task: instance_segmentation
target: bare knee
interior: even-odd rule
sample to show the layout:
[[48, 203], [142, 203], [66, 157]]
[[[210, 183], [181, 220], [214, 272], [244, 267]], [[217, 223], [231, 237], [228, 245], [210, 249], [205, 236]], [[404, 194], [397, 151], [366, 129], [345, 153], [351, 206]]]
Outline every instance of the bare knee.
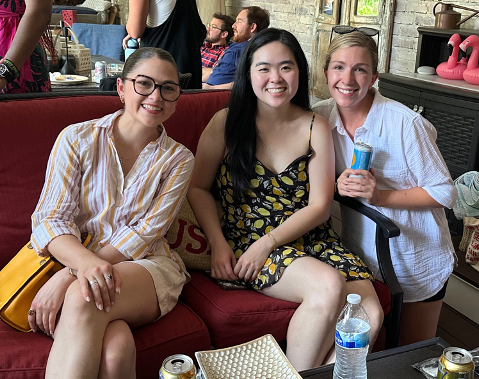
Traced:
[[136, 354], [136, 349], [133, 337], [130, 329], [126, 323], [120, 319], [109, 324], [105, 332], [102, 351], [100, 367], [100, 378], [121, 378], [125, 377], [132, 378], [135, 372]]
[[346, 282], [344, 278], [340, 272], [334, 269], [332, 269], [322, 275], [320, 279], [316, 278], [312, 278], [313, 283], [312, 286], [312, 290], [307, 301], [311, 304], [324, 312], [325, 310], [336, 317], [344, 305], [346, 298], [347, 291]]
[[78, 280], [70, 285], [65, 295], [64, 303], [62, 309], [63, 320], [68, 320], [73, 323], [86, 322], [90, 322], [98, 312], [97, 309], [92, 301], [88, 302], [84, 299]]

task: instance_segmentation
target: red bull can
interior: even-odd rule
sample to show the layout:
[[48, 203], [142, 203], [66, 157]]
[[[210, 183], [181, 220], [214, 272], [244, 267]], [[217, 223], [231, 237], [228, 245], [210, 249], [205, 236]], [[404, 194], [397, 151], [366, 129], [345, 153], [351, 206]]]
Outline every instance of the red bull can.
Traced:
[[[373, 149], [371, 145], [363, 142], [359, 141], [354, 144], [353, 156], [352, 159], [351, 168], [354, 169], [369, 170], [371, 162], [372, 152]], [[363, 175], [350, 175], [350, 177], [359, 177], [363, 178]]]
[[196, 368], [194, 364], [192, 359], [186, 355], [181, 354], [177, 354], [167, 357], [163, 362], [159, 374], [159, 379], [192, 379], [196, 378]]
[[439, 360], [438, 365], [438, 370], [437, 379], [474, 379], [474, 364], [472, 356], [469, 352], [463, 349], [454, 347], [447, 347], [444, 351]]

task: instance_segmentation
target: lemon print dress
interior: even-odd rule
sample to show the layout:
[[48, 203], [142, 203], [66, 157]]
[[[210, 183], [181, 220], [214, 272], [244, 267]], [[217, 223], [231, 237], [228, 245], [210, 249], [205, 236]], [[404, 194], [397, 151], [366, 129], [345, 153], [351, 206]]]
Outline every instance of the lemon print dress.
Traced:
[[[255, 166], [256, 176], [250, 180], [250, 188], [240, 200], [234, 196], [234, 190], [229, 171], [229, 155], [225, 157], [221, 163], [216, 178], [224, 212], [223, 234], [231, 247], [237, 259], [258, 239], [272, 230], [297, 211], [308, 205], [309, 187], [308, 163], [313, 151], [310, 146], [308, 154], [299, 157], [292, 162], [282, 173], [276, 174], [271, 171], [258, 160]], [[305, 256], [312, 256], [332, 266], [341, 272], [346, 280], [365, 279], [374, 280], [370, 271], [358, 256], [353, 254], [342, 245], [338, 235], [334, 232], [331, 218], [328, 221], [314, 228], [296, 240], [275, 250], [270, 254], [258, 276], [253, 282], [248, 284], [255, 289], [259, 289], [275, 284], [279, 279], [284, 269], [296, 259]]]

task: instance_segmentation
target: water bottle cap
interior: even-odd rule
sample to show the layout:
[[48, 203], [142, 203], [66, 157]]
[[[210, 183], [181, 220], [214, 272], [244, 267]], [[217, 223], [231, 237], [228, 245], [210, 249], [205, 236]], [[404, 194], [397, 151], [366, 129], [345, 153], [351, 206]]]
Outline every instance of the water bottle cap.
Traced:
[[347, 302], [353, 304], [359, 304], [361, 301], [361, 296], [358, 294], [349, 294], [347, 297]]
[[132, 38], [127, 41], [127, 47], [131, 48], [135, 48], [138, 47], [138, 43], [136, 39], [135, 39]]

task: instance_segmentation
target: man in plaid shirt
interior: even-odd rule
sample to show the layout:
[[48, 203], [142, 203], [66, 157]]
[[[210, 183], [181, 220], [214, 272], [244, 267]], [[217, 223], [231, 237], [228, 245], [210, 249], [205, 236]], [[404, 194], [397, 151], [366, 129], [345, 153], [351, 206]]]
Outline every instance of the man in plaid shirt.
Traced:
[[201, 48], [202, 66], [202, 74], [203, 80], [205, 82], [211, 72], [212, 68], [215, 63], [224, 53], [228, 47], [228, 43], [233, 34], [232, 26], [234, 21], [231, 17], [220, 13], [215, 13], [211, 22], [207, 26], [207, 34], [204, 42]]

